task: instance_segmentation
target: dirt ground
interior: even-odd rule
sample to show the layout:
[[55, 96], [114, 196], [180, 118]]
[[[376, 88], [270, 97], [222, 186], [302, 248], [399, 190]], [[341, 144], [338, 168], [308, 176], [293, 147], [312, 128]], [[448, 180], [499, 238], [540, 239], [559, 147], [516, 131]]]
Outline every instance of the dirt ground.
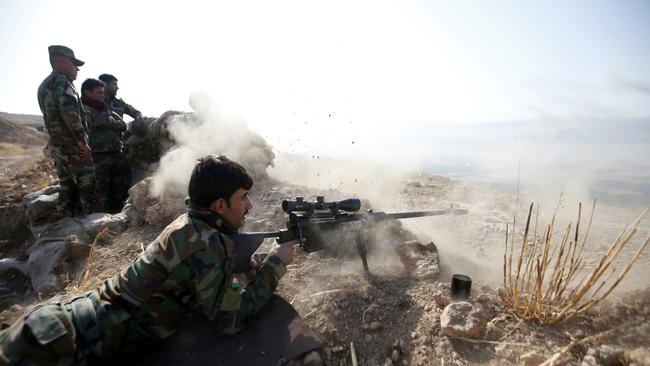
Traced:
[[[507, 222], [511, 220], [514, 204], [511, 194], [474, 186], [445, 178], [420, 174], [403, 182], [399, 197], [403, 210], [445, 209], [452, 204], [470, 209], [468, 215], [416, 219], [389, 227], [390, 235], [383, 231], [368, 234], [375, 238], [369, 246], [370, 275], [364, 272], [352, 244], [343, 242], [338, 249], [307, 253], [298, 251], [278, 289], [279, 294], [292, 303], [311, 328], [320, 336], [324, 344], [324, 362], [329, 365], [350, 365], [353, 346], [359, 365], [493, 365], [526, 364], [525, 354], [538, 356], [539, 360], [547, 360], [572, 342], [583, 341], [564, 353], [557, 364], [581, 364], [590, 349], [601, 347], [628, 352], [639, 347], [650, 348], [650, 290], [644, 283], [629, 287], [587, 313], [555, 326], [545, 326], [521, 321], [498, 299], [497, 288], [502, 275], [499, 271]], [[162, 227], [135, 225], [120, 233], [109, 233], [98, 240], [95, 247], [79, 254], [76, 273], [70, 273], [67, 292], [92, 288], [130, 262], [158, 235]], [[480, 308], [487, 325], [479, 335], [471, 338], [453, 338], [441, 334], [440, 319], [443, 309], [436, 300], [436, 295], [448, 293], [451, 273], [467, 273], [474, 279], [470, 301]], [[333, 189], [322, 191], [271, 179], [256, 184], [252, 197], [255, 208], [250, 212], [244, 232], [283, 228], [285, 217], [279, 206], [282, 199], [323, 194], [330, 200], [345, 198], [346, 194]], [[51, 163], [39, 157], [32, 163], [20, 164], [0, 175], [0, 207], [5, 207], [1, 220], [7, 220], [11, 210], [18, 209], [22, 195], [48, 185], [55, 174]], [[414, 238], [426, 243], [433, 241], [440, 250], [441, 272], [437, 278], [421, 280], [409, 277], [394, 250], [401, 241]], [[17, 272], [4, 272], [1, 277], [14, 292], [0, 295], [0, 322], [10, 322], [20, 316], [25, 307], [40, 298], [30, 290], [29, 280]], [[30, 238], [20, 241], [9, 238], [3, 239], [0, 249], [2, 257], [23, 255]], [[647, 273], [648, 254], [641, 259], [640, 274]], [[608, 239], [609, 232], [620, 228], [620, 224], [600, 235]], [[647, 223], [638, 232], [647, 236]], [[598, 253], [601, 247], [596, 245], [593, 252]], [[261, 250], [268, 248], [268, 241]]]

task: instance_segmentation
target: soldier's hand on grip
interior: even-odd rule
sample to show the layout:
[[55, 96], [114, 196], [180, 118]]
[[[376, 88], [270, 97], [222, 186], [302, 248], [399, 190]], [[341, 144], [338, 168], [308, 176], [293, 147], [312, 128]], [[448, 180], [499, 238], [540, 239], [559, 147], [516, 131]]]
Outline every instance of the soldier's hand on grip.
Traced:
[[294, 240], [286, 242], [280, 244], [276, 242], [271, 249], [268, 255], [277, 257], [285, 266], [293, 262], [294, 256], [294, 247], [298, 244], [298, 240]]

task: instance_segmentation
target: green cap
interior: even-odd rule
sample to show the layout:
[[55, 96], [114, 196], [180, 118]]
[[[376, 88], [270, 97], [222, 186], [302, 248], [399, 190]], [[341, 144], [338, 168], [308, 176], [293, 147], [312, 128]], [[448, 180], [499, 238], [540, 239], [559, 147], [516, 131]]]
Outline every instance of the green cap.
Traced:
[[69, 48], [65, 46], [59, 45], [52, 45], [48, 47], [49, 55], [50, 57], [58, 55], [66, 57], [72, 61], [76, 66], [80, 66], [84, 65], [84, 62], [76, 58], [73, 51]]

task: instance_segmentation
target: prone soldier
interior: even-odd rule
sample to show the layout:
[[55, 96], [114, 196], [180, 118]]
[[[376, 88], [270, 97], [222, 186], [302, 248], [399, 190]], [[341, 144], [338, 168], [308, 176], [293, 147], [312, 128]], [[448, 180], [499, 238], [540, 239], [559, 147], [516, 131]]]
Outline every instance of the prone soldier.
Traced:
[[79, 96], [72, 82], [76, 79], [79, 67], [85, 63], [77, 59], [70, 48], [58, 44], [48, 47], [50, 62], [53, 71], [41, 84], [38, 89], [38, 102], [44, 118], [44, 123], [50, 138], [48, 143], [57, 171], [60, 187], [57, 210], [60, 214], [72, 216], [79, 200], [83, 211], [87, 214], [95, 210], [96, 201], [94, 192], [95, 180], [95, 174], [91, 151], [88, 141], [88, 129]]
[[50, 365], [83, 363], [89, 356], [106, 358], [122, 352], [141, 349], [144, 344], [173, 335], [187, 312], [203, 313], [212, 323], [217, 332], [227, 334], [238, 332], [269, 301], [288, 265], [293, 261], [293, 242], [274, 246], [258, 268], [252, 282], [242, 289], [234, 271], [236, 245], [227, 235], [236, 231], [242, 226], [246, 215], [252, 204], [248, 194], [253, 184], [252, 178], [242, 166], [225, 157], [212, 155], [201, 158], [194, 167], [188, 188], [189, 196], [187, 213], [180, 216], [163, 230], [161, 234], [133, 262], [112, 278], [105, 281], [97, 289], [69, 298], [56, 298], [28, 309], [23, 317], [8, 328], [0, 332], [0, 364]]
[[89, 129], [90, 146], [92, 150], [93, 160], [95, 165], [97, 198], [100, 205], [105, 212], [114, 213], [120, 211], [128, 197], [128, 190], [130, 186], [130, 171], [126, 157], [123, 152], [122, 134], [127, 128], [126, 123], [115, 113], [110, 110], [104, 100], [104, 83], [96, 79], [86, 79], [82, 85], [81, 91], [82, 95], [81, 99], [84, 106]]

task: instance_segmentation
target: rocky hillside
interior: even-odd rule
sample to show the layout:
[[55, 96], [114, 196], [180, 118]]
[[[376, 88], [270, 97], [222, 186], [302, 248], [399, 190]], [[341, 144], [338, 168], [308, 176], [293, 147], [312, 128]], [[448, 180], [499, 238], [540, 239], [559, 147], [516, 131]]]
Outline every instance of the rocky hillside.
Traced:
[[44, 146], [47, 140], [47, 135], [42, 132], [43, 123], [42, 116], [29, 115], [11, 114], [0, 112], [0, 143], [7, 144], [25, 145], [34, 146]]
[[[280, 207], [282, 200], [302, 196], [309, 200], [323, 194], [330, 201], [355, 196], [362, 198], [362, 210], [408, 211], [446, 209], [452, 206], [469, 209], [466, 215], [416, 218], [365, 229], [361, 233], [367, 241], [370, 273], [364, 273], [353, 239], [346, 236], [337, 237], [326, 249], [308, 254], [299, 250], [277, 292], [289, 302], [323, 341], [322, 359], [326, 365], [351, 365], [354, 358], [359, 365], [533, 365], [650, 365], [650, 291], [643, 279], [650, 268], [650, 256], [645, 253], [623, 283], [628, 290], [609, 297], [609, 301], [569, 321], [551, 327], [522, 321], [503, 303], [500, 285], [504, 238], [515, 207], [511, 194], [438, 176], [419, 174], [394, 177], [352, 169], [355, 174], [333, 178], [334, 172], [345, 169], [339, 162], [325, 168], [308, 159], [276, 162], [276, 169], [257, 180], [251, 194], [254, 206], [248, 215], [244, 231], [263, 231], [283, 228], [287, 216]], [[0, 322], [7, 324], [20, 316], [28, 305], [54, 295], [74, 293], [93, 288], [135, 259], [171, 220], [183, 211], [183, 195], [156, 196], [152, 193], [153, 179], [142, 180], [131, 189], [129, 202], [119, 215], [98, 214], [48, 223], [47, 216], [55, 207], [57, 190], [52, 163], [37, 153], [31, 157], [37, 163], [4, 171], [0, 178], [0, 233]], [[585, 248], [588, 255], [598, 259], [610, 239], [629, 218], [630, 212], [616, 211], [614, 217], [594, 221], [594, 245]], [[450, 280], [452, 273], [465, 273], [473, 278], [471, 294], [464, 300], [450, 298]], [[315, 189], [304, 174], [329, 177]], [[643, 240], [650, 231], [647, 220], [638, 230]], [[284, 169], [283, 165], [297, 168], [304, 180]], [[266, 251], [272, 242], [268, 241], [259, 250]]]
[[[441, 268], [437, 268], [437, 251], [424, 251], [411, 256], [412, 263], [402, 255], [408, 240], [430, 241], [432, 237], [411, 231], [406, 224], [395, 224], [368, 233], [370, 275], [364, 273], [352, 242], [344, 240], [329, 249], [309, 254], [300, 251], [277, 291], [294, 306], [312, 329], [321, 337], [325, 346], [323, 353], [324, 362], [329, 365], [351, 365], [352, 348], [359, 365], [536, 365], [553, 358], [555, 364], [584, 365], [647, 365], [650, 345], [650, 292], [646, 290], [622, 295], [566, 323], [551, 327], [519, 321], [500, 299], [496, 286], [480, 273], [489, 269], [480, 260], [471, 267], [459, 266], [464, 258], [449, 250], [441, 252]], [[61, 281], [60, 292], [74, 292], [92, 288], [133, 260], [172, 218], [183, 210], [180, 202], [161, 202], [145, 189], [150, 182], [144, 181], [132, 192], [132, 208], [136, 214], [120, 219], [122, 224], [111, 223], [103, 233], [94, 223], [107, 218], [84, 219], [83, 229], [68, 241], [65, 264], [54, 270]], [[285, 218], [279, 207], [282, 199], [300, 196], [311, 198], [321, 193], [330, 199], [343, 199], [347, 194], [333, 189], [322, 191], [269, 178], [256, 184], [252, 197], [255, 207], [250, 213], [245, 228], [246, 232], [282, 228]], [[459, 201], [456, 192], [473, 190], [469, 186], [440, 177], [417, 175], [404, 182], [400, 195], [407, 206], [414, 210], [448, 207], [452, 201], [461, 206], [472, 203]], [[3, 296], [1, 319], [10, 322], [39, 297], [31, 288], [29, 279], [13, 271], [12, 281], [6, 281], [2, 286], [15, 288]], [[415, 219], [420, 226], [435, 228], [452, 227], [482, 227], [476, 235], [486, 238], [502, 234], [500, 227], [481, 217], [485, 212], [471, 212], [467, 215]], [[449, 294], [450, 273], [469, 270], [475, 280], [470, 297], [462, 302], [454, 301]], [[442, 248], [455, 245], [453, 237], [440, 235], [433, 244]], [[427, 266], [430, 272], [422, 276], [413, 270], [412, 264]], [[89, 226], [96, 237], [87, 235]], [[364, 200], [364, 208], [369, 208], [370, 202]]]

